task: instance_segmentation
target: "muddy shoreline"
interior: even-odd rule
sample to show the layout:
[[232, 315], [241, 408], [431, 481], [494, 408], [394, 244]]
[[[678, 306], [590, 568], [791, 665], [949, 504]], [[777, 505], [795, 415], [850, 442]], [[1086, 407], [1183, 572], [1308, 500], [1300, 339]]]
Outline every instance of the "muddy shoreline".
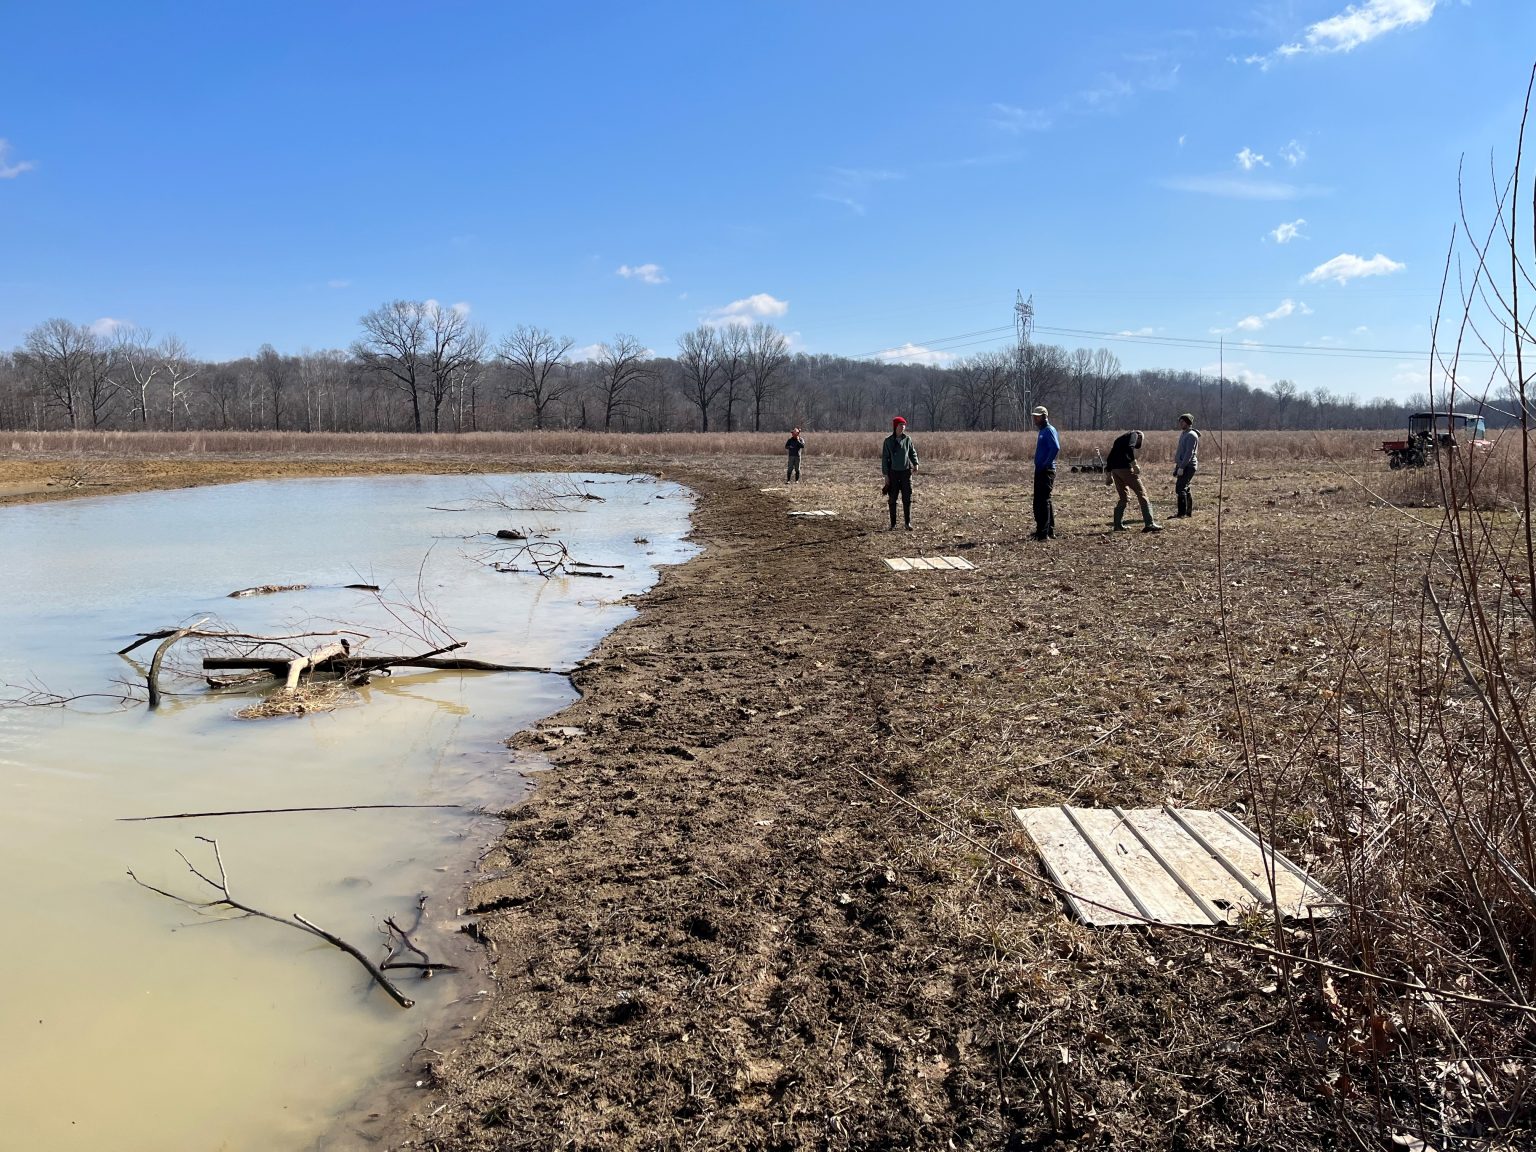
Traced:
[[[1336, 1131], [1328, 1100], [1283, 1040], [1299, 1023], [1274, 995], [1274, 971], [1253, 956], [1141, 930], [1093, 932], [1065, 919], [1006, 810], [1031, 803], [1234, 805], [1240, 761], [1227, 739], [1213, 515], [1174, 525], [1159, 537], [1107, 534], [1103, 487], [1075, 476], [1060, 486], [1062, 541], [1043, 549], [1030, 542], [1027, 479], [1016, 464], [938, 464], [918, 484], [917, 533], [886, 535], [867, 462], [807, 460], [805, 484], [779, 491], [776, 459], [728, 457], [690, 460], [254, 461], [177, 462], [133, 479], [138, 462], [111, 462], [122, 489], [286, 475], [567, 468], [661, 472], [696, 491], [693, 537], [706, 549], [638, 600], [639, 615], [610, 634], [576, 678], [583, 698], [547, 723], [583, 730], [572, 740], [520, 734], [513, 751], [551, 760], [528, 801], [507, 813], [507, 832], [466, 901], [495, 977], [495, 996], [467, 1039], [422, 1061], [410, 1110], [380, 1116], [360, 1132], [372, 1145], [416, 1149], [1038, 1147], [1066, 1138], [1096, 1147], [1321, 1147]], [[1282, 696], [1311, 675], [1293, 640], [1324, 630], [1313, 605], [1372, 601], [1393, 532], [1325, 466], [1256, 464], [1227, 480], [1227, 580], [1238, 587], [1255, 665]], [[971, 557], [977, 573], [893, 575], [879, 557], [937, 552]], [[792, 507], [839, 508], [838, 518], [790, 519]]]

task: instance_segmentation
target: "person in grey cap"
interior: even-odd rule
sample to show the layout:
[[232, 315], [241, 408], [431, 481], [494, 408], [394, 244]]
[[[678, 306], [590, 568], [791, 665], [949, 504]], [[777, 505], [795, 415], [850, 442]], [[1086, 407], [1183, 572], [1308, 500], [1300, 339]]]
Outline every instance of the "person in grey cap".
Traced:
[[1142, 446], [1144, 439], [1142, 432], [1138, 430], [1125, 433], [1114, 441], [1105, 463], [1106, 475], [1105, 486], [1114, 485], [1119, 499], [1114, 512], [1113, 531], [1125, 531], [1123, 520], [1127, 505], [1127, 495], [1132, 492], [1139, 502], [1144, 526], [1142, 531], [1150, 533], [1162, 531], [1162, 526], [1156, 523], [1151, 505], [1140, 479], [1140, 470], [1135, 454]]
[[1193, 515], [1194, 501], [1190, 486], [1198, 468], [1198, 446], [1200, 434], [1194, 427], [1194, 418], [1190, 413], [1180, 414], [1178, 421], [1180, 435], [1175, 454], [1174, 470], [1177, 506], [1175, 518], [1187, 518]]
[[1049, 422], [1048, 408], [1038, 405], [1031, 413], [1037, 432], [1034, 471], [1033, 510], [1036, 528], [1033, 538], [1042, 541], [1055, 537], [1055, 523], [1052, 499], [1054, 486], [1056, 461], [1060, 450], [1060, 441], [1057, 431]]

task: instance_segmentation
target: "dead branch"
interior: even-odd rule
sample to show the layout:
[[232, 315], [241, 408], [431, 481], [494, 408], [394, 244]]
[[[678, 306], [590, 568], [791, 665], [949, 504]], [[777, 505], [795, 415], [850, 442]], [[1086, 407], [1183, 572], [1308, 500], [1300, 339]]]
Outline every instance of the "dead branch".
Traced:
[[344, 658], [350, 654], [350, 643], [344, 638], [337, 642], [316, 648], [311, 653], [296, 658], [289, 662], [284, 690], [291, 695], [295, 691], [304, 672], [337, 658]]
[[[432, 961], [430, 956], [413, 941], [410, 934], [419, 928], [425, 915], [427, 897], [424, 893], [418, 896], [415, 917], [409, 929], [402, 928], [391, 916], [385, 920], [390, 948], [388, 955], [379, 966], [381, 970], [408, 969], [420, 971], [424, 980], [430, 978], [438, 971], [460, 971], [459, 967], [452, 964]], [[398, 958], [406, 951], [420, 958], [414, 961]]]
[[[576, 670], [497, 663], [470, 658], [400, 657], [384, 656], [380, 657], [349, 657], [345, 659], [333, 659], [327, 663], [326, 670], [338, 670], [348, 673], [375, 671], [395, 667], [407, 667], [449, 670], [504, 672], [524, 672], [568, 676]], [[264, 670], [275, 676], [284, 674], [289, 665], [288, 660], [254, 657], [211, 657], [203, 659], [204, 670]]]
[[206, 618], [188, 627], [177, 630], [164, 639], [155, 652], [147, 676], [148, 706], [149, 710], [157, 710], [160, 700], [160, 693], [158, 685], [158, 676], [165, 654], [176, 642], [195, 631], [199, 625], [205, 622]]
[[211, 844], [218, 870], [218, 879], [211, 878], [192, 864], [182, 852], [177, 852], [192, 874], [219, 893], [218, 899], [199, 901], [158, 888], [140, 880], [130, 868], [126, 873], [137, 885], [197, 910], [226, 907], [247, 915], [272, 921], [319, 937], [356, 959], [383, 990], [403, 1008], [411, 1008], [415, 1002], [404, 995], [378, 967], [353, 945], [307, 920], [297, 913], [287, 919], [243, 903], [232, 896], [218, 843], [215, 839], [197, 835], [198, 840]]
[[353, 805], [295, 807], [193, 812], [139, 817], [116, 818], [118, 822], [140, 822], [262, 814], [284, 814], [289, 813], [355, 811], [385, 809], [464, 809], [463, 805], [451, 804], [359, 804]]

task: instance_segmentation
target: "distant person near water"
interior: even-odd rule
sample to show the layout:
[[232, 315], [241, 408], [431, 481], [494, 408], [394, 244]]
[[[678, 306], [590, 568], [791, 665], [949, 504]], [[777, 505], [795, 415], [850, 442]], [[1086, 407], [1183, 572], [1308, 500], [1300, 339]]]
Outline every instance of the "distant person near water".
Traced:
[[1187, 518], [1193, 516], [1194, 500], [1190, 485], [1198, 469], [1198, 447], [1200, 434], [1194, 427], [1193, 414], [1186, 413], [1180, 415], [1178, 419], [1180, 434], [1175, 454], [1174, 471], [1176, 495], [1178, 506], [1175, 518]]
[[786, 483], [800, 480], [800, 469], [801, 457], [805, 447], [805, 441], [800, 430], [797, 426], [792, 431], [790, 438], [786, 441], [785, 448], [787, 453], [786, 472]]
[[1033, 538], [1040, 541], [1055, 537], [1053, 497], [1056, 461], [1060, 451], [1060, 440], [1057, 430], [1049, 422], [1048, 408], [1038, 405], [1031, 413], [1037, 432], [1034, 471], [1033, 510], [1036, 528]]
[[881, 453], [881, 468], [884, 481], [882, 491], [888, 497], [889, 530], [894, 531], [896, 526], [898, 496], [901, 500], [905, 530], [911, 531], [912, 475], [918, 470], [919, 462], [914, 442], [906, 433], [906, 421], [902, 416], [893, 417], [891, 434], [883, 441]]
[[1144, 441], [1143, 433], [1139, 430], [1125, 433], [1114, 441], [1105, 464], [1106, 472], [1105, 486], [1114, 485], [1118, 498], [1113, 518], [1113, 531], [1125, 531], [1123, 520], [1127, 505], [1127, 493], [1134, 493], [1139, 503], [1142, 515], [1144, 532], [1160, 532], [1162, 528], [1155, 520], [1151, 505], [1140, 478], [1140, 470], [1135, 453], [1141, 448]]

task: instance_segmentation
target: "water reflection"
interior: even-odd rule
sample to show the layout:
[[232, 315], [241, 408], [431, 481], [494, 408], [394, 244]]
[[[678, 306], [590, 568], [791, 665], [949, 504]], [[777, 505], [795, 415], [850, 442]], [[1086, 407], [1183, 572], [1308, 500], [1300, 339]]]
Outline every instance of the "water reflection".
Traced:
[[[560, 709], [573, 693], [559, 676], [400, 671], [360, 689], [356, 699], [333, 713], [269, 720], [234, 719], [249, 696], [172, 680], [159, 712], [88, 699], [71, 708], [0, 709], [0, 924], [6, 925], [7, 983], [0, 997], [0, 1101], [5, 1147], [61, 1149], [265, 1149], [306, 1147], [350, 1098], [406, 1059], [437, 1010], [483, 991], [472, 972], [404, 985], [419, 1007], [403, 1013], [348, 956], [301, 934], [263, 921], [211, 919], [131, 885], [124, 870], [179, 893], [197, 890], [177, 851], [193, 856], [197, 835], [218, 838], [236, 896], [281, 915], [297, 912], [369, 950], [385, 915], [409, 916], [421, 891], [439, 891], [430, 908], [442, 913], [498, 823], [469, 811], [390, 809], [120, 823], [118, 817], [241, 809], [397, 803], [504, 806], [521, 786], [499, 742], [516, 727]], [[604, 582], [499, 574], [467, 558], [478, 545], [455, 538], [508, 526], [506, 514], [434, 511], [432, 506], [466, 508], [479, 481], [464, 476], [270, 482], [0, 509], [1, 681], [62, 692], [115, 692], [114, 680], [140, 686], [147, 661], [114, 655], [137, 634], [206, 617], [249, 633], [296, 631], [346, 621], [367, 631], [392, 627], [373, 596], [340, 585], [365, 581], [427, 600], [474, 658], [567, 667], [631, 612], [622, 599], [654, 582], [654, 565], [684, 559], [688, 502], [674, 485], [590, 477], [604, 502], [520, 517], [525, 526], [553, 531], [579, 559], [627, 565]], [[228, 591], [261, 584], [311, 584], [305, 591], [230, 601]], [[442, 960], [464, 941], [446, 930], [423, 933]]]

